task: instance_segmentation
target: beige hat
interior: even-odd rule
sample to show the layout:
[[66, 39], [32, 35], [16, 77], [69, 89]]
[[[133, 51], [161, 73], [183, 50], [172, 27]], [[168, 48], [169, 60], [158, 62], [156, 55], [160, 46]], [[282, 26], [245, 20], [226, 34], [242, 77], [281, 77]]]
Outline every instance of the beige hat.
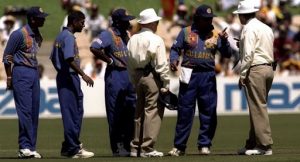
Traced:
[[253, 1], [249, 0], [243, 0], [242, 2], [241, 0], [238, 6], [238, 9], [237, 10], [232, 13], [234, 14], [245, 14], [257, 12], [259, 9], [255, 7]]
[[139, 16], [140, 16], [139, 20], [137, 22], [140, 24], [147, 24], [158, 21], [162, 18], [158, 16], [157, 15], [154, 9], [152, 8], [148, 8], [150, 9], [146, 9], [141, 12], [140, 12]]

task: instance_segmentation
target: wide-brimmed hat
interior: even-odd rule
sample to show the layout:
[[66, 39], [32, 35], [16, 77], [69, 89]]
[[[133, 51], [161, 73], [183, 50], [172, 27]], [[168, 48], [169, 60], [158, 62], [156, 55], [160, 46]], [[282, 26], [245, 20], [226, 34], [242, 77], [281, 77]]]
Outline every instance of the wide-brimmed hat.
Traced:
[[140, 12], [139, 16], [140, 16], [138, 21], [136, 21], [140, 24], [147, 24], [158, 21], [162, 18], [158, 16], [157, 15], [154, 9], [152, 8], [148, 8], [150, 9], [146, 9], [141, 12]]
[[35, 7], [31, 7], [27, 12], [27, 16], [30, 17], [35, 17], [44, 18], [48, 16], [49, 14], [44, 12], [42, 8], [38, 6], [33, 6]]
[[254, 3], [252, 1], [248, 0], [243, 0], [245, 1], [240, 1], [239, 6], [238, 4], [238, 8], [237, 10], [232, 13], [234, 14], [245, 14], [257, 12], [259, 9], [255, 7]]
[[120, 8], [115, 10], [114, 10], [112, 14], [112, 20], [115, 21], [129, 21], [135, 19], [135, 16], [128, 15], [127, 11], [124, 9]]

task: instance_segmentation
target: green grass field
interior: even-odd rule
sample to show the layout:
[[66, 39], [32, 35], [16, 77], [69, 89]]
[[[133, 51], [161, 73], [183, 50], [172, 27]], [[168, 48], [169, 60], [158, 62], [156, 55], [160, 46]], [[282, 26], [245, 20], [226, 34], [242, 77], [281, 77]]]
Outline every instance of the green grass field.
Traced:
[[[236, 150], [242, 147], [248, 132], [248, 116], [218, 116], [218, 127], [215, 138], [213, 142], [212, 155], [206, 156], [197, 155], [196, 139], [198, 134], [199, 121], [195, 118], [194, 126], [189, 141], [186, 156], [180, 157], [144, 158], [118, 158], [112, 157], [110, 152], [108, 132], [107, 122], [105, 118], [90, 118], [84, 119], [81, 140], [88, 149], [95, 152], [95, 158], [87, 159], [83, 161], [109, 161], [124, 162], [141, 161], [145, 162], [150, 161], [162, 161], [166, 162], [189, 161], [218, 162], [250, 162], [254, 161], [267, 162], [293, 162], [300, 161], [300, 131], [299, 127], [300, 123], [300, 114], [295, 114], [291, 115], [270, 115], [274, 144], [273, 148], [274, 156], [240, 156], [236, 155]], [[63, 139], [62, 124], [60, 119], [41, 119], [40, 122], [38, 138], [38, 150], [44, 157], [44, 159], [36, 159], [33, 161], [70, 161], [75, 159], [67, 159], [60, 157], [60, 147]], [[17, 161], [16, 156], [18, 148], [17, 142], [18, 130], [17, 120], [13, 119], [4, 119], [0, 121], [0, 161]], [[176, 119], [175, 117], [165, 117], [159, 138], [156, 145], [156, 149], [167, 153], [171, 148], [174, 135], [174, 131]]]

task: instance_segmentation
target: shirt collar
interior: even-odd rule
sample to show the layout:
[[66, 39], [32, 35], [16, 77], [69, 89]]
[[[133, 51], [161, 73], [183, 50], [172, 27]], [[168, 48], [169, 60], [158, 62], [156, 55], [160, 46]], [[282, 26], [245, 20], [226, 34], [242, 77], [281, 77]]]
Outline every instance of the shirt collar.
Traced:
[[115, 32], [113, 33], [119, 36], [121, 35], [121, 34], [120, 30], [115, 27], [112, 27], [112, 31]]
[[151, 29], [147, 28], [143, 28], [142, 27], [141, 32], [148, 31], [152, 32], [153, 34], [153, 31]]
[[30, 26], [28, 25], [30, 24], [26, 24], [25, 27], [28, 32], [30, 36], [34, 36], [35, 35], [32, 30]]
[[255, 17], [250, 19], [245, 23], [248, 24], [252, 22], [257, 20]]
[[63, 29], [63, 31], [66, 30], [71, 34], [75, 37], [73, 38], [76, 38], [72, 32], [70, 31], [68, 27], [63, 27], [62, 31]]

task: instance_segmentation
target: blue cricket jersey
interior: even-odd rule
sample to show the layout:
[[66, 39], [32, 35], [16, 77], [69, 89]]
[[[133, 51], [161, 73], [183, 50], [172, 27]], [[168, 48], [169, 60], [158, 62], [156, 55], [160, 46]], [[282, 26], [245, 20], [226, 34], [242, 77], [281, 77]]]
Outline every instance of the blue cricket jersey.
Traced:
[[66, 60], [70, 58], [74, 58], [75, 63], [80, 67], [80, 61], [78, 47], [76, 41], [76, 39], [73, 33], [69, 31], [67, 27], [64, 27], [63, 29], [57, 37], [54, 43], [50, 58], [55, 68], [58, 72], [64, 72], [68, 73], [71, 72], [75, 72], [70, 66], [67, 62]]
[[178, 36], [173, 44], [171, 48], [170, 57], [170, 61], [173, 62], [176, 60], [179, 60], [179, 55], [183, 54], [182, 66], [201, 70], [206, 71], [213, 71], [215, 67], [215, 55], [218, 50], [221, 54], [221, 55], [228, 58], [231, 57], [231, 48], [228, 41], [222, 43], [216, 30], [212, 30], [212, 32], [205, 35], [199, 33], [194, 24], [181, 30]]
[[8, 54], [13, 56], [13, 60], [14, 66], [24, 66], [36, 68], [38, 64], [38, 62], [36, 58], [36, 54], [37, 54], [39, 48], [39, 44], [41, 44], [41, 42], [37, 42], [35, 32], [34, 34], [31, 28], [28, 24], [13, 32], [9, 38], [7, 45], [4, 51], [3, 57], [3, 61], [4, 65], [9, 63], [7, 58]]

